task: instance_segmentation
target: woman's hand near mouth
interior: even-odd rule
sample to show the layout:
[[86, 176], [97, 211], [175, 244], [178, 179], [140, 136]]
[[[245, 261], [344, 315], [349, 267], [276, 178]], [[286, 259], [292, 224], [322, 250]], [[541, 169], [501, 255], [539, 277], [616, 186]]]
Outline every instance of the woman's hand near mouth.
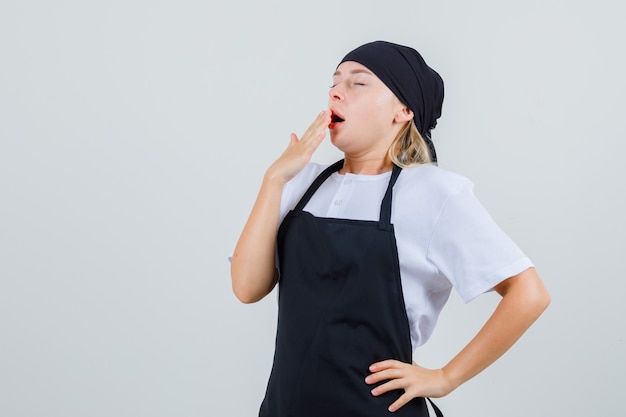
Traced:
[[291, 133], [290, 143], [281, 155], [268, 169], [266, 173], [266, 179], [281, 181], [283, 184], [289, 181], [301, 171], [311, 159], [314, 152], [322, 142], [326, 135], [326, 129], [331, 123], [331, 118], [332, 112], [329, 110], [323, 110], [299, 139], [295, 133]]

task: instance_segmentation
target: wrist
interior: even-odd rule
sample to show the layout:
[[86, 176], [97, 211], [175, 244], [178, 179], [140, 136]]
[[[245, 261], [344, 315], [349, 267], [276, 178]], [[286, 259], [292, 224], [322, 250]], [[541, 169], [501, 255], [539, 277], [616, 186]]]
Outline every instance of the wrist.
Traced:
[[286, 182], [280, 175], [276, 173], [270, 168], [265, 173], [262, 184], [264, 187], [277, 188], [283, 189], [282, 188]]
[[453, 370], [447, 365], [440, 369], [442, 377], [445, 382], [447, 393], [451, 392], [460, 386], [464, 381], [455, 374]]

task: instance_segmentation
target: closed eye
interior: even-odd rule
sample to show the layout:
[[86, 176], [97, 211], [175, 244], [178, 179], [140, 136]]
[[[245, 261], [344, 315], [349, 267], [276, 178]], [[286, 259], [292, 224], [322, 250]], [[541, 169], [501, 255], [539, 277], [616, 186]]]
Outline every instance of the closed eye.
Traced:
[[[358, 86], [363, 86], [367, 85], [364, 83], [356, 82], [354, 83], [353, 84], [353, 85]], [[329, 86], [329, 89], [331, 89], [337, 86], [337, 84], [333, 84]]]

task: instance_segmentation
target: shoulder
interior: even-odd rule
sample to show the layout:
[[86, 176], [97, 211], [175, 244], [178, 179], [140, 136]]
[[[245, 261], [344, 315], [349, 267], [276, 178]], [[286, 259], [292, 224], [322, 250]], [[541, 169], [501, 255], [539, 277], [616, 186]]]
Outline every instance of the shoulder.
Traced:
[[330, 164], [322, 164], [314, 162], [309, 162], [298, 175], [299, 176], [309, 177], [313, 177], [313, 179], [319, 175], [323, 170], [327, 168]]
[[315, 179], [329, 164], [326, 165], [313, 162], [309, 162], [293, 179], [286, 183], [283, 189], [281, 204], [281, 216], [287, 211], [295, 206], [311, 184]]
[[398, 179], [397, 184], [397, 190], [411, 194], [415, 193], [422, 196], [426, 195], [430, 198], [434, 198], [438, 200], [446, 200], [451, 196], [458, 193], [462, 190], [469, 190], [473, 189], [474, 184], [467, 178], [457, 173], [432, 165], [424, 165], [416, 167], [403, 169], [401, 174]]
[[415, 234], [417, 229], [429, 235], [434, 229], [444, 213], [451, 204], [463, 207], [469, 207], [474, 205], [473, 183], [468, 179], [460, 174], [431, 165], [423, 165], [415, 167], [403, 169], [398, 178], [393, 190], [394, 212], [394, 217], [397, 224], [411, 229]]
[[304, 187], [308, 187], [323, 170], [329, 166], [329, 164], [326, 165], [313, 162], [309, 162], [295, 177], [286, 184], [285, 190], [298, 190]]

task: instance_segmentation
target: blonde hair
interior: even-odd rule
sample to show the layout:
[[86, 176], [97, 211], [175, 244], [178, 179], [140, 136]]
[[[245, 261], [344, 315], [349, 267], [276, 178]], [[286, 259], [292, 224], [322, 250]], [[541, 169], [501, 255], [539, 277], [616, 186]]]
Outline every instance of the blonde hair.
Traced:
[[393, 163], [403, 168], [419, 165], [428, 164], [432, 163], [432, 159], [428, 145], [418, 130], [412, 118], [400, 131], [389, 148], [388, 155]]

